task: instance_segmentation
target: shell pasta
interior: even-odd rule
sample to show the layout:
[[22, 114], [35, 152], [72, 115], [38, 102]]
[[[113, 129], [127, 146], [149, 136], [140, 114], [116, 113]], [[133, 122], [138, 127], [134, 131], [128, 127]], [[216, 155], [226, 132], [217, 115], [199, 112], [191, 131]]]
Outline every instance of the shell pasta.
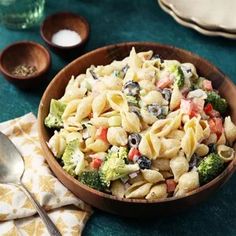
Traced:
[[120, 198], [134, 198], [152, 200], [183, 196], [216, 178], [235, 157], [235, 152], [233, 145], [236, 139], [236, 127], [229, 116], [227, 116], [228, 106], [227, 102], [212, 86], [211, 81], [197, 74], [197, 69], [192, 63], [182, 63], [176, 60], [164, 60], [150, 51], [137, 53], [133, 47], [129, 55], [121, 61], [114, 61], [108, 65], [90, 66], [85, 73], [71, 78], [61, 99], [51, 99], [49, 113], [44, 122], [47, 127], [53, 130], [53, 134], [49, 140], [48, 145], [52, 152], [64, 169], [82, 183], [94, 189], [108, 193]]

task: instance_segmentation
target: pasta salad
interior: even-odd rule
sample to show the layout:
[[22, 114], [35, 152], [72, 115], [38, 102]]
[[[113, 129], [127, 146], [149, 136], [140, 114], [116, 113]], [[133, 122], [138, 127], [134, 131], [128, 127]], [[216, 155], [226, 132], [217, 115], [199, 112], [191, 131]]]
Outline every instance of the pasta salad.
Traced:
[[62, 97], [57, 100], [51, 99], [49, 115], [45, 118], [45, 125], [55, 132], [48, 142], [50, 149], [64, 170], [84, 184], [90, 187], [122, 198], [161, 199], [174, 196], [183, 196], [187, 193], [209, 182], [221, 173], [230, 161], [234, 158], [235, 152], [232, 146], [236, 138], [236, 127], [227, 114], [227, 103], [212, 86], [211, 81], [198, 75], [195, 66], [190, 63], [181, 63], [175, 60], [163, 60], [151, 51], [137, 53], [133, 47], [129, 56], [120, 61], [114, 61], [108, 65], [92, 66], [86, 70], [86, 73], [71, 78]]

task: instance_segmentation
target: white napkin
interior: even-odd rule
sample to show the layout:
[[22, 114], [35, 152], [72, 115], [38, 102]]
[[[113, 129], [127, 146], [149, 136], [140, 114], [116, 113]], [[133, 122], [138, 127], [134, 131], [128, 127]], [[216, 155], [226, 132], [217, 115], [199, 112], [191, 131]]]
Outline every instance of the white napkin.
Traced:
[[[91, 208], [79, 199], [74, 196], [70, 191], [66, 189], [52, 173], [44, 159], [44, 154], [41, 148], [38, 137], [36, 117], [31, 113], [24, 116], [0, 124], [0, 131], [7, 135], [16, 146], [23, 156], [25, 164], [25, 171], [22, 178], [23, 182], [38, 201], [48, 212], [49, 216], [59, 229], [63, 236], [76, 235], [80, 235], [88, 219], [92, 212]], [[36, 213], [36, 211], [27, 197], [17, 186], [6, 184], [0, 184], [0, 234], [6, 236], [22, 235], [27, 236], [37, 235], [38, 236], [45, 236], [49, 234], [44, 224]]]

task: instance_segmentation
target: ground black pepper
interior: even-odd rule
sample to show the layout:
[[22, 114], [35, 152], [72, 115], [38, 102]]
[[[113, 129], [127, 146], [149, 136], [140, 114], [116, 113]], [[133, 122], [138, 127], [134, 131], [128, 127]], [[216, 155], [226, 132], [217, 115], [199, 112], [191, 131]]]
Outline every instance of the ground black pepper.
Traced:
[[25, 76], [23, 77], [29, 76], [35, 73], [36, 71], [37, 73], [37, 68], [34, 66], [23, 64], [17, 66], [13, 69], [12, 73], [13, 75], [20, 76]]

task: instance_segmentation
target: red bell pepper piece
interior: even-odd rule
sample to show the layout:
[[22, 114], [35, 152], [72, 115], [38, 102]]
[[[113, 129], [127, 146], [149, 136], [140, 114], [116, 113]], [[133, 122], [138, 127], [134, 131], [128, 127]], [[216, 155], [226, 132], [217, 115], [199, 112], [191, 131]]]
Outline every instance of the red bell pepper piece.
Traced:
[[213, 107], [211, 104], [212, 103], [208, 103], [204, 108], [204, 111], [208, 116], [211, 111], [212, 113]]
[[102, 163], [102, 160], [97, 158], [95, 158], [95, 160], [94, 158], [90, 164], [90, 166], [94, 169], [99, 169]]
[[97, 131], [96, 134], [96, 139], [100, 139], [105, 142], [107, 142], [107, 134], [108, 128], [104, 127], [100, 127]]
[[132, 147], [129, 152], [128, 155], [128, 159], [132, 161], [135, 161], [135, 158], [139, 158], [137, 157], [141, 156], [141, 154], [137, 148]]
[[213, 109], [213, 107], [209, 102], [204, 108], [204, 112], [212, 118], [216, 117], [220, 117], [221, 116], [219, 112]]

